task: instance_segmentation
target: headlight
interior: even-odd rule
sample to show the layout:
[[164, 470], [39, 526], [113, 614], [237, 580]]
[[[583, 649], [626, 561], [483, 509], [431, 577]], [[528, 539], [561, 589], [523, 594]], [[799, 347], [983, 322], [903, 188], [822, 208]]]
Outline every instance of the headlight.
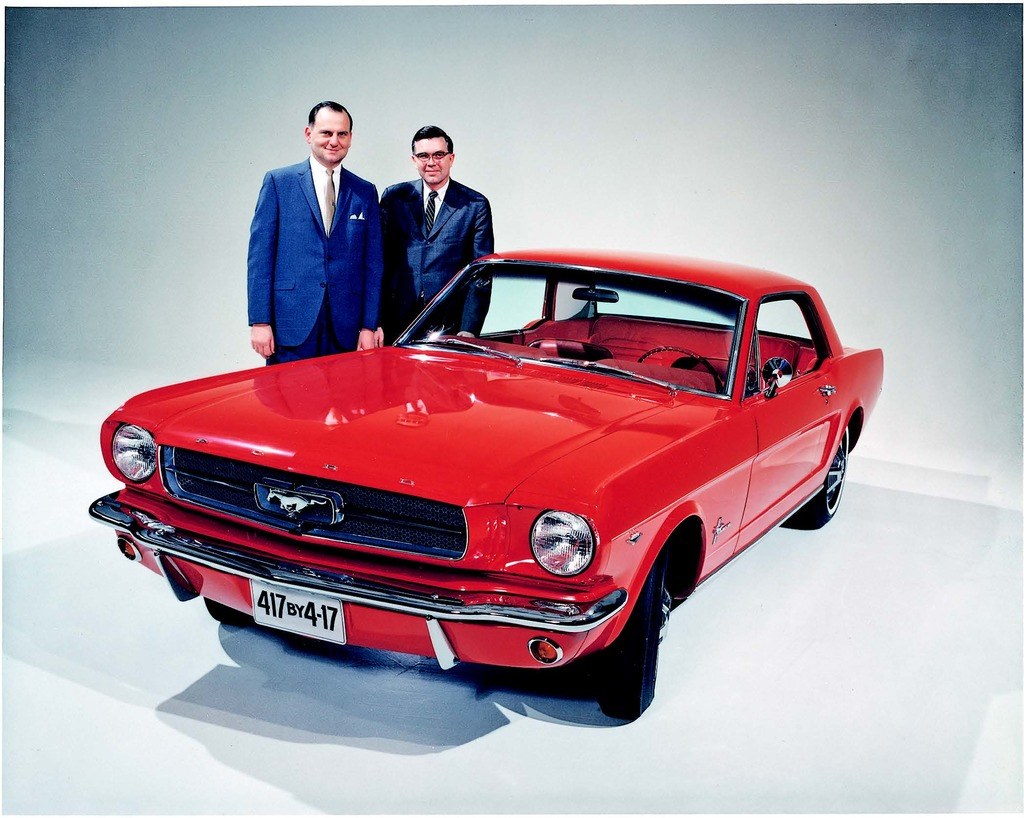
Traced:
[[559, 511], [546, 511], [536, 520], [531, 531], [531, 547], [534, 555], [541, 566], [551, 573], [562, 576], [571, 576], [582, 572], [591, 562], [594, 552], [594, 536], [586, 520], [577, 515]]
[[153, 436], [147, 431], [136, 425], [121, 425], [114, 434], [112, 442], [112, 456], [115, 464], [122, 474], [130, 481], [139, 482], [146, 480], [154, 473], [156, 466], [156, 446]]

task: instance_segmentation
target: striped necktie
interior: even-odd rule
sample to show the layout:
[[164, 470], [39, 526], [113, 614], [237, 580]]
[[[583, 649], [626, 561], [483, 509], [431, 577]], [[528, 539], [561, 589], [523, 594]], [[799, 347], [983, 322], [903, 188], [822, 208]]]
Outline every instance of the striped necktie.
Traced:
[[435, 218], [435, 212], [436, 200], [438, 195], [436, 191], [431, 191], [429, 195], [425, 213], [425, 233], [429, 235], [433, 226]]

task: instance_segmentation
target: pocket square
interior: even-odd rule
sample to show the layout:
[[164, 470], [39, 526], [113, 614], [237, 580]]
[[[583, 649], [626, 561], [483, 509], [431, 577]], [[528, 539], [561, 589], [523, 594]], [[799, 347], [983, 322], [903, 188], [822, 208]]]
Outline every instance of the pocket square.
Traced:
[[360, 212], [361, 213], [350, 215], [349, 220], [365, 220], [364, 213]]

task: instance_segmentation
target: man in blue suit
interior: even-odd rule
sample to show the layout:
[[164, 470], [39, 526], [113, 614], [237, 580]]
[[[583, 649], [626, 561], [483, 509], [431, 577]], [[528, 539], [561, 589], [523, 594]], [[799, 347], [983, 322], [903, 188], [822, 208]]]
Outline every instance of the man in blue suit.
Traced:
[[374, 332], [378, 325], [383, 266], [380, 218], [376, 187], [341, 167], [352, 141], [352, 117], [339, 103], [328, 101], [313, 106], [304, 134], [312, 154], [299, 164], [270, 171], [265, 175], [251, 227], [248, 257], [248, 311], [252, 348], [271, 364], [381, 345], [381, 335]]
[[[381, 200], [381, 213], [384, 235], [385, 281], [382, 308], [382, 324], [386, 341], [391, 342], [463, 266], [494, 251], [494, 240], [490, 204], [483, 195], [450, 178], [451, 168], [455, 159], [453, 140], [437, 126], [427, 126], [417, 131], [412, 140], [412, 159], [420, 180], [396, 184], [386, 189]], [[456, 330], [479, 334], [491, 293], [476, 291], [487, 285], [482, 282], [468, 297], [461, 324]]]

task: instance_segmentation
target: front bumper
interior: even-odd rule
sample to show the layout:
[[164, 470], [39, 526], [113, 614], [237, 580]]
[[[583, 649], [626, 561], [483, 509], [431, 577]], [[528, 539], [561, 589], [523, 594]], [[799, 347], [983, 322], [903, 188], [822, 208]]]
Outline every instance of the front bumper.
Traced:
[[[177, 561], [193, 566], [245, 580], [258, 579], [301, 590], [320, 591], [359, 607], [414, 617], [425, 622], [433, 653], [442, 666], [449, 667], [460, 660], [445, 631], [436, 624], [442, 621], [456, 627], [463, 625], [485, 625], [496, 631], [511, 628], [565, 634], [581, 648], [586, 636], [612, 620], [626, 605], [627, 591], [616, 589], [595, 600], [569, 602], [504, 593], [501, 601], [474, 601], [475, 594], [446, 590], [442, 593], [414, 590], [239, 549], [222, 540], [183, 529], [121, 499], [119, 492], [97, 499], [89, 509], [92, 517], [151, 549], [156, 568], [165, 577], [180, 600], [192, 598], [201, 593]], [[510, 664], [502, 660], [483, 659], [489, 663]]]

